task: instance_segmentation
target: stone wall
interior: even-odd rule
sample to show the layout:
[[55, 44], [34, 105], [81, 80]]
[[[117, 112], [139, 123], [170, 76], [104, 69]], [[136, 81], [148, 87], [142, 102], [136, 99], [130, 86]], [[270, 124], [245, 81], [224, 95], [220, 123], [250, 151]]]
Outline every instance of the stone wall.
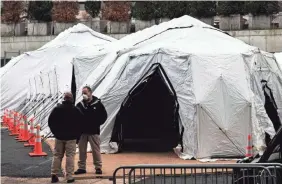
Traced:
[[28, 23], [27, 26], [27, 35], [30, 36], [42, 36], [51, 35], [51, 23]]
[[263, 16], [265, 15], [257, 16], [251, 16], [250, 14], [248, 22], [249, 23], [248, 26], [249, 29], [270, 29], [271, 27], [271, 23], [273, 19], [273, 17], [271, 16]]
[[269, 52], [282, 52], [282, 29], [274, 29], [272, 30], [254, 30], [234, 31], [228, 31], [229, 34], [234, 37], [241, 40], [250, 45], [256, 46], [262, 50]]
[[[133, 32], [132, 25], [135, 25], [135, 31], [143, 30], [144, 29], [156, 25], [160, 23], [169, 21], [171, 19], [165, 18], [148, 21], [135, 20], [135, 23], [127, 22], [113, 22], [106, 20], [102, 20], [94, 19], [90, 20], [71, 23], [58, 23], [54, 22], [44, 23], [32, 23], [34, 22], [26, 23], [20, 23], [15, 25], [11, 24], [1, 24], [1, 36], [40, 36], [57, 35], [69, 28], [79, 23], [84, 24], [95, 31], [103, 33], [112, 34], [124, 34]], [[254, 30], [271, 29], [273, 21], [279, 25], [276, 27], [282, 28], [282, 15], [278, 16], [255, 16], [247, 15], [249, 16], [248, 20], [243, 19], [242, 15], [232, 15], [227, 17], [221, 16], [221, 17], [199, 18], [199, 20], [209, 25], [214, 25], [215, 18], [219, 20], [219, 28], [226, 31], [233, 30], [241, 30], [245, 29]], [[248, 28], [243, 24], [248, 23]]]
[[212, 18], [199, 18], [199, 20], [209, 25], [212, 25], [213, 27], [214, 23], [214, 17], [210, 17]]
[[16, 52], [20, 51], [22, 53], [27, 51], [31, 51], [35, 50], [39, 48], [56, 37], [57, 36], [19, 36], [15, 37], [1, 37], [1, 57], [2, 59], [4, 55], [4, 51], [11, 52]]
[[[280, 12], [276, 18], [277, 23], [279, 24], [279, 28], [282, 28], [282, 12]], [[281, 0], [281, 2], [282, 2], [282, 1]]]
[[107, 26], [107, 33], [110, 34], [123, 34], [130, 33], [130, 26], [131, 26], [130, 22], [116, 22], [108, 21]]
[[155, 20], [147, 21], [136, 20], [135, 23], [135, 30], [136, 32], [152, 26], [155, 25]]
[[16, 24], [1, 24], [1, 36], [18, 36], [25, 35], [25, 23], [20, 23]]
[[244, 21], [242, 20], [242, 16], [240, 15], [232, 15], [228, 17], [221, 16], [223, 17], [220, 17], [219, 24], [219, 29], [224, 30], [239, 30], [243, 29]]
[[[258, 47], [262, 50], [270, 52], [282, 52], [282, 29], [276, 29], [272, 30], [249, 30], [227, 31], [230, 35], [243, 41], [251, 45]], [[10, 51], [8, 52], [14, 51], [18, 52], [20, 50], [22, 54], [23, 52], [35, 50], [42, 46], [46, 43], [50, 41], [56, 37], [54, 36], [24, 36], [20, 37], [1, 37], [1, 59], [3, 56], [5, 51]], [[117, 39], [119, 39], [129, 34], [107, 34]]]

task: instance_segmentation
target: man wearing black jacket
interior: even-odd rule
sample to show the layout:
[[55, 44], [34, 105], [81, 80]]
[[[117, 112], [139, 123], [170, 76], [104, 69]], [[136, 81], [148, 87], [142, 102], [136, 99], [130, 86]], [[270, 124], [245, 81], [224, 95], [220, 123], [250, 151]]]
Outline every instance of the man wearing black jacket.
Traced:
[[73, 98], [72, 93], [68, 92], [64, 94], [64, 101], [56, 107], [54, 108], [49, 117], [48, 122], [51, 131], [54, 135], [56, 139], [55, 140], [55, 145], [54, 154], [51, 171], [52, 178], [51, 182], [54, 183], [59, 182], [57, 175], [61, 168], [61, 163], [65, 153], [66, 153], [66, 175], [67, 183], [71, 183], [75, 181], [72, 175], [74, 171], [74, 158], [76, 150], [76, 140], [82, 133], [82, 129], [80, 123], [82, 116], [80, 112], [73, 104]]
[[102, 163], [100, 149], [100, 126], [106, 121], [107, 117], [107, 113], [104, 106], [101, 102], [101, 100], [94, 96], [92, 96], [92, 92], [91, 87], [85, 86], [82, 91], [83, 97], [83, 101], [77, 104], [77, 108], [80, 110], [83, 115], [83, 119], [82, 120], [84, 125], [83, 128], [83, 133], [80, 137], [78, 145], [79, 147], [79, 155], [78, 170], [74, 174], [82, 174], [86, 173], [87, 145], [89, 141], [92, 151], [93, 160], [96, 172], [96, 174], [102, 174]]

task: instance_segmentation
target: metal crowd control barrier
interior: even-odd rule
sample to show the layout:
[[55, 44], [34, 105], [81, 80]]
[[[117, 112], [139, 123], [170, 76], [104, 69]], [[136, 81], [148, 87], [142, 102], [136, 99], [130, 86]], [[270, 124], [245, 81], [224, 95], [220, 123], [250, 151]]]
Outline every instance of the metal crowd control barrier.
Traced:
[[133, 183], [140, 184], [282, 184], [282, 164], [274, 163], [260, 163], [258, 164], [213, 164], [181, 165], [147, 165], [125, 166], [120, 167], [115, 170], [113, 174], [113, 184], [129, 184]]

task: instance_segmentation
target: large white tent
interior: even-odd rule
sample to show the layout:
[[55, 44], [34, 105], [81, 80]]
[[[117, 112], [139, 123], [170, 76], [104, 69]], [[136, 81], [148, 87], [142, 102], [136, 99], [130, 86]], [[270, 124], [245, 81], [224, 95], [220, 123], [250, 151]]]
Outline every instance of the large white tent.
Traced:
[[[72, 78], [72, 58], [87, 50], [91, 50], [93, 52], [102, 47], [102, 46], [115, 40], [114, 38], [98, 33], [92, 30], [83, 24], [78, 24], [61, 33], [54, 39], [35, 51], [27, 52], [11, 60], [9, 66], [6, 66], [1, 73], [1, 106], [2, 110], [6, 108], [13, 109], [17, 108], [21, 104], [23, 103], [29, 93], [39, 89], [40, 88], [39, 84], [42, 83], [41, 86], [42, 93], [49, 93], [51, 86], [50, 84], [56, 82], [57, 88], [57, 92], [63, 92], [66, 90], [70, 90]], [[44, 82], [44, 76], [46, 79], [47, 73], [49, 76]], [[54, 77], [50, 77], [50, 73], [52, 76], [57, 75]]]
[[[108, 113], [108, 119], [101, 128], [101, 148], [103, 153], [118, 153], [118, 148], [128, 136], [149, 134], [152, 128], [156, 134], [169, 130], [163, 127], [173, 124], [170, 130], [178, 130], [177, 134], [181, 137], [181, 152], [177, 151], [178, 155], [183, 159], [220, 157], [229, 156], [244, 156], [247, 143], [247, 136], [252, 133], [254, 148], [258, 151], [262, 151], [265, 146], [264, 138], [266, 132], [272, 137], [275, 133], [272, 123], [264, 107], [265, 99], [262, 80], [267, 81], [267, 85], [271, 90], [278, 107], [278, 112], [281, 120], [282, 97], [282, 74], [273, 55], [268, 53], [262, 52], [257, 48], [251, 46], [189, 16], [184, 16], [132, 34], [113, 43], [95, 55], [74, 58], [75, 74], [78, 88], [84, 85], [90, 85], [94, 91], [93, 94], [100, 98], [105, 106]], [[83, 75], [80, 71], [86, 70], [91, 64], [95, 64], [94, 68]], [[168, 122], [162, 117], [161, 113], [170, 115]], [[163, 110], [166, 106], [171, 106], [170, 111], [156, 112]], [[156, 78], [160, 78], [159, 82], [150, 85]], [[160, 98], [164, 93], [171, 94], [166, 97]], [[143, 103], [148, 100], [146, 107], [142, 109]], [[153, 87], [161, 84], [163, 87], [155, 88]], [[145, 129], [141, 126], [142, 122], [146, 125]], [[77, 102], [82, 98], [78, 94]], [[170, 97], [170, 104], [166, 99]], [[143, 134], [138, 132], [143, 129]], [[158, 126], [154, 126], [155, 122]]]

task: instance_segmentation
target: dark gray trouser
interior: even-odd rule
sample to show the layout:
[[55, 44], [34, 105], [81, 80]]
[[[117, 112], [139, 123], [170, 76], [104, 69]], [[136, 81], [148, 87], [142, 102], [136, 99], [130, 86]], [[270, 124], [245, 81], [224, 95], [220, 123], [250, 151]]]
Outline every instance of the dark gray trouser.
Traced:
[[55, 175], [59, 174], [59, 172], [61, 169], [61, 164], [65, 153], [66, 155], [66, 179], [69, 180], [73, 179], [72, 175], [74, 171], [74, 159], [76, 152], [76, 140], [69, 140], [67, 141], [55, 139], [55, 146], [52, 164], [51, 169], [51, 174]]
[[78, 168], [81, 169], [86, 170], [87, 149], [87, 147], [88, 142], [90, 143], [92, 151], [93, 161], [96, 170], [97, 169], [101, 169], [102, 167], [102, 163], [100, 149], [100, 138], [98, 134], [93, 135], [83, 134], [82, 134], [79, 140], [78, 147], [79, 145], [79, 155]]

